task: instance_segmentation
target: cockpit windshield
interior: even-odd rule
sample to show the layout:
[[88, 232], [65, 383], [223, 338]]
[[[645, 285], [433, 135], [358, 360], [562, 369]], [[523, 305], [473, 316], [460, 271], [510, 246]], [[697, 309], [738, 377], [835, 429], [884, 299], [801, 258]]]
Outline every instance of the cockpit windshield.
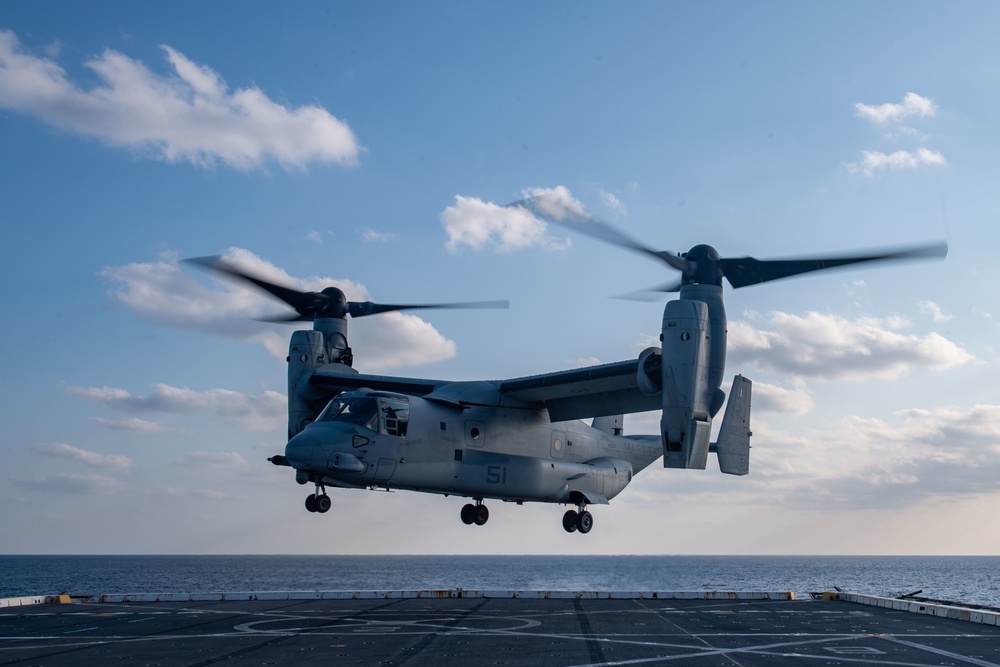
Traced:
[[407, 430], [409, 411], [409, 404], [405, 397], [340, 396], [331, 400], [317, 418], [317, 422], [347, 422], [391, 436], [405, 437]]

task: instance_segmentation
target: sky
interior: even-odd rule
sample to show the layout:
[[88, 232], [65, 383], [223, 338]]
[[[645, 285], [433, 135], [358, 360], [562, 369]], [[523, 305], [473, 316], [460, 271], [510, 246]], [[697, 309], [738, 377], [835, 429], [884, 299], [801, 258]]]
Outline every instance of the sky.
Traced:
[[[3, 298], [0, 474], [0, 553], [614, 554], [1000, 554], [1000, 354], [998, 137], [1000, 5], [991, 2], [415, 3], [81, 3], [9, 0], [0, 12], [0, 293]], [[338, 285], [351, 299], [398, 303], [510, 299], [509, 310], [396, 312], [349, 323], [356, 368], [364, 372], [456, 380], [503, 379], [630, 359], [657, 340], [664, 300], [616, 299], [675, 278], [664, 265], [500, 207], [530, 192], [555, 190], [649, 246], [675, 252], [708, 242], [724, 256], [806, 256], [948, 241], [946, 260], [832, 271], [726, 292], [729, 327], [728, 377], [740, 372], [754, 381], [750, 476], [721, 475], [713, 456], [706, 471], [648, 469], [608, 506], [592, 507], [596, 527], [586, 537], [561, 530], [562, 506], [491, 503], [489, 524], [469, 527], [458, 520], [463, 499], [421, 494], [334, 490], [329, 514], [309, 514], [291, 471], [267, 463], [285, 441], [285, 356], [292, 327], [253, 320], [285, 311], [280, 302], [180, 263], [180, 259], [217, 254], [299, 290]], [[628, 416], [627, 433], [656, 433], [657, 413]]]

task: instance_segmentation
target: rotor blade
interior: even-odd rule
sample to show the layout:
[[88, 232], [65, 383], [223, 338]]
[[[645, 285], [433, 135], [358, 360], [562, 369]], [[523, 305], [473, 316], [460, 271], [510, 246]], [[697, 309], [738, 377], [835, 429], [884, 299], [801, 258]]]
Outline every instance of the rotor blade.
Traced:
[[297, 314], [279, 315], [266, 317], [252, 318], [257, 321], [268, 323], [291, 323], [313, 321], [313, 315], [304, 315], [295, 313]]
[[295, 309], [307, 320], [311, 320], [311, 314], [306, 318], [306, 313], [312, 313], [322, 308], [329, 300], [325, 295], [313, 292], [304, 292], [274, 284], [245, 272], [228, 263], [219, 255], [186, 259], [182, 261], [193, 265], [217, 271], [250, 283], [280, 299]]
[[857, 263], [929, 258], [943, 258], [947, 255], [948, 247], [946, 242], [904, 249], [880, 251], [870, 254], [829, 258], [780, 259], [760, 260], [750, 257], [721, 259], [720, 264], [726, 278], [734, 288], [757, 284], [814, 271], [830, 269]]
[[536, 216], [565, 228], [577, 231], [598, 240], [631, 250], [654, 258], [677, 270], [684, 272], [693, 270], [689, 263], [677, 255], [664, 251], [657, 251], [632, 238], [609, 224], [591, 215], [581, 208], [569, 208], [557, 201], [555, 197], [536, 195], [504, 206], [524, 208]]
[[509, 309], [510, 302], [506, 300], [492, 301], [432, 304], [412, 304], [408, 305], [394, 304], [378, 304], [370, 302], [348, 302], [349, 314], [354, 318], [394, 311], [425, 309]]

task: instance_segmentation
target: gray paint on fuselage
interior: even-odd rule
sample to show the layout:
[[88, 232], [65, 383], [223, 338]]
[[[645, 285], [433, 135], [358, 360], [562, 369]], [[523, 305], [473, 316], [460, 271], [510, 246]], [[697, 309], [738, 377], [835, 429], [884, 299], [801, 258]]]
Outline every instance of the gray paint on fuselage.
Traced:
[[[603, 503], [621, 492], [633, 476], [662, 455], [658, 437], [626, 437], [607, 434], [579, 421], [550, 423], [547, 411], [485, 406], [458, 407], [410, 396], [410, 421], [406, 437], [387, 436], [352, 424], [325, 422], [312, 423], [290, 442], [285, 454], [291, 460], [310, 461], [312, 472], [332, 486], [382, 487], [472, 497], [565, 503], [576, 497], [575, 492], [591, 503]], [[348, 452], [367, 465], [363, 473], [332, 469], [336, 452]], [[554, 431], [563, 441], [561, 458], [551, 458]], [[351, 445], [355, 434], [368, 438], [368, 443], [358, 448]]]

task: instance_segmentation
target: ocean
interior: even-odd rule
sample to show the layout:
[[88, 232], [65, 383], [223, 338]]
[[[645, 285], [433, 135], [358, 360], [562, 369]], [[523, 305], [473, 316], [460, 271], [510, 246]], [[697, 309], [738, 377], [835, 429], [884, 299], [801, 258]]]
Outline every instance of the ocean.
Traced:
[[839, 589], [890, 597], [922, 590], [922, 596], [1000, 608], [1000, 557], [786, 556], [278, 556], [256, 555], [182, 556], [18, 556], [0, 556], [0, 598], [68, 592], [72, 594], [193, 592], [429, 590], [446, 589], [489, 590], [608, 591], [794, 591], [797, 595]]

